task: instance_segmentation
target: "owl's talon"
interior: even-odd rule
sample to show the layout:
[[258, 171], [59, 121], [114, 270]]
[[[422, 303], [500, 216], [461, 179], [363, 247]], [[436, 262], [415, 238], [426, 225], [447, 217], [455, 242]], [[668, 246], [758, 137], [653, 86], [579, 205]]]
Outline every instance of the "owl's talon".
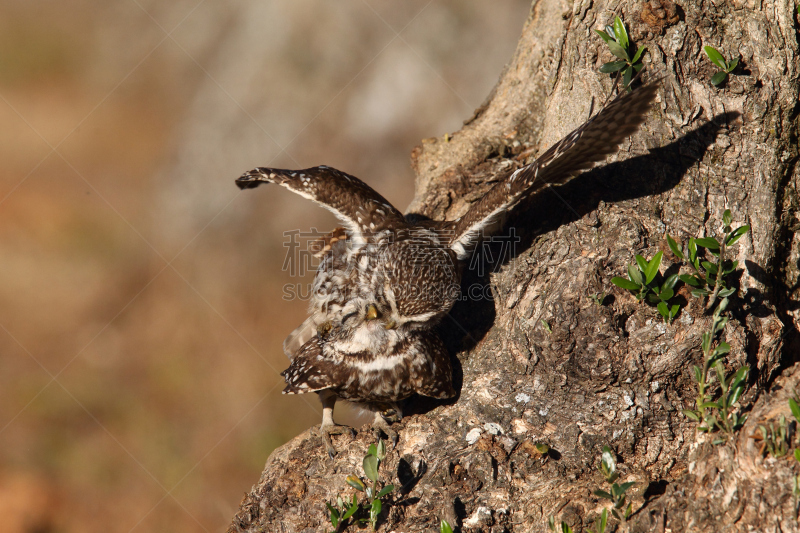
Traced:
[[[381, 439], [385, 435], [392, 444], [392, 450], [396, 447], [399, 437], [398, 433], [390, 427], [389, 422], [383, 415], [383, 413], [377, 413], [372, 426], [373, 433], [376, 439]], [[394, 411], [393, 409], [389, 409], [387, 411]]]
[[323, 439], [323, 442], [330, 459], [333, 459], [337, 453], [332, 443], [331, 435], [339, 435], [346, 434], [353, 438], [355, 437], [355, 430], [351, 427], [344, 425], [333, 424], [329, 425], [324, 425], [320, 427], [320, 433]]

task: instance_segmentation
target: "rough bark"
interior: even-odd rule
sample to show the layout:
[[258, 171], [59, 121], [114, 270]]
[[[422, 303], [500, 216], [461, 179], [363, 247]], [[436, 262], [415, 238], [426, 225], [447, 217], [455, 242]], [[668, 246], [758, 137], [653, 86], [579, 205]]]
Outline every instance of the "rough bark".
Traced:
[[[380, 531], [437, 531], [441, 517], [466, 531], [544, 531], [549, 515], [584, 531], [605, 505], [592, 491], [604, 485], [596, 464], [603, 444], [617, 452], [623, 481], [634, 481], [631, 531], [788, 531], [798, 529], [792, 492], [793, 461], [764, 458], [750, 436], [759, 424], [789, 413], [787, 401], [798, 387], [800, 368], [796, 365], [798, 257], [796, 230], [797, 183], [798, 23], [791, 2], [653, 2], [620, 4], [619, 11], [635, 41], [648, 47], [646, 78], [664, 76], [660, 97], [643, 128], [606, 164], [555, 190], [546, 190], [513, 213], [506, 223], [520, 239], [513, 257], [495, 263], [490, 274], [468, 273], [465, 286], [479, 285], [494, 298], [460, 302], [440, 328], [457, 364], [458, 399], [445, 405], [413, 399], [399, 428], [401, 439], [382, 467], [385, 479], [405, 488], [381, 519]], [[416, 198], [408, 210], [438, 219], [458, 217], [504, 173], [520, 164], [515, 155], [533, 146], [543, 150], [599, 108], [611, 88], [611, 79], [597, 69], [612, 56], [591, 30], [609, 23], [618, 3], [535, 1], [515, 54], [490, 97], [461, 130], [450, 137], [424, 140], [411, 156], [418, 177]], [[751, 365], [750, 385], [741, 402], [751, 416], [732, 442], [713, 446], [680, 411], [693, 406], [695, 391], [689, 367], [701, 361], [700, 338], [711, 322], [700, 301], [681, 290], [684, 306], [676, 322], [666, 326], [656, 310], [610, 284], [611, 277], [622, 275], [636, 252], [648, 257], [664, 250], [662, 272], [677, 262], [664, 242], [667, 233], [685, 242], [688, 238], [717, 234], [724, 209], [731, 209], [735, 224], [750, 224], [753, 230], [732, 250], [740, 264], [724, 339], [732, 346], [727, 368]], [[343, 482], [347, 473], [362, 474], [361, 461], [373, 436], [365, 429], [354, 439], [338, 437], [339, 455], [331, 462], [312, 429], [273, 452], [258, 483], [245, 497], [229, 531], [323, 531], [328, 525], [325, 503], [353, 493]], [[708, 82], [715, 69], [701, 50], [708, 43], [730, 58], [740, 55], [741, 68], [719, 89]], [[553, 448], [546, 461], [532, 446], [541, 440]], [[600, 306], [589, 295], [605, 292], [610, 294]]]

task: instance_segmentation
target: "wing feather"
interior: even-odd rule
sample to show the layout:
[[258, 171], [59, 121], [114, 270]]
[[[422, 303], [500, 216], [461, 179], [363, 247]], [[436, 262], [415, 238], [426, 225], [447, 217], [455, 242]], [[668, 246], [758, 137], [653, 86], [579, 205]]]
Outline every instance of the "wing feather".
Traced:
[[278, 184], [318, 204], [332, 212], [343, 224], [350, 237], [357, 243], [365, 242], [368, 235], [386, 229], [394, 229], [407, 226], [403, 215], [383, 197], [358, 178], [327, 166], [319, 166], [301, 170], [289, 170], [260, 167], [245, 173], [235, 181], [241, 189], [254, 188], [265, 182]]
[[526, 197], [550, 184], [560, 184], [566, 182], [579, 172], [588, 169], [614, 151], [623, 140], [636, 131], [643, 122], [659, 86], [658, 80], [633, 91], [619, 95], [592, 118], [566, 136], [530, 164], [517, 170], [506, 179], [496, 184], [488, 193], [472, 206], [465, 215], [451, 224], [454, 230], [450, 246], [462, 261], [467, 257], [471, 248], [485, 230]]

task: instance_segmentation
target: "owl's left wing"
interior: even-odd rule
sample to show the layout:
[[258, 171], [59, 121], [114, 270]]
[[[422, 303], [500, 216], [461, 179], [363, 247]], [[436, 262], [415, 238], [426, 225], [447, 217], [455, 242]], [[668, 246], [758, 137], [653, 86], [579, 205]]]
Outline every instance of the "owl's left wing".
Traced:
[[637, 130], [642, 123], [659, 87], [659, 80], [627, 93], [622, 93], [595, 115], [551, 147], [532, 163], [514, 172], [509, 178], [498, 183], [483, 197], [471, 207], [463, 217], [450, 223], [453, 235], [450, 246], [462, 260], [468, 257], [472, 245], [481, 237], [481, 233], [526, 197], [549, 184], [562, 184], [581, 171], [588, 169], [614, 151], [622, 141]]
[[236, 184], [242, 189], [253, 188], [265, 182], [278, 184], [318, 204], [332, 212], [344, 225], [350, 237], [357, 243], [366, 242], [365, 236], [386, 229], [394, 229], [407, 226], [402, 214], [384, 198], [358, 178], [327, 166], [319, 166], [301, 170], [289, 170], [260, 167], [245, 173], [236, 180]]

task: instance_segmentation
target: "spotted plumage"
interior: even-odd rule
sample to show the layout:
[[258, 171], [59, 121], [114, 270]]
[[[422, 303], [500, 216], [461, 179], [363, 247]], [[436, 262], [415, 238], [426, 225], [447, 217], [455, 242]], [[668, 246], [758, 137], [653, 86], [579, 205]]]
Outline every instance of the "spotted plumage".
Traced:
[[279, 184], [319, 204], [334, 213], [344, 226], [318, 240], [313, 249], [322, 260], [314, 280], [309, 318], [287, 337], [283, 347], [292, 364], [283, 374], [287, 384], [285, 394], [318, 392], [323, 404], [322, 432], [329, 454], [335, 453], [329, 435], [346, 431], [333, 422], [333, 406], [338, 398], [359, 403], [376, 411], [374, 426], [389, 433], [387, 422], [403, 417], [399, 402], [415, 393], [436, 398], [454, 397], [450, 359], [433, 327], [451, 309], [459, 295], [460, 266], [486, 231], [496, 226], [505, 214], [525, 198], [549, 184], [560, 184], [603, 159], [640, 126], [657, 90], [656, 82], [626, 94], [622, 94], [534, 161], [501, 180], [458, 220], [416, 222], [417, 217], [404, 215], [358, 178], [325, 166], [299, 170], [257, 168], [236, 179], [240, 188], [253, 188], [264, 182]]

